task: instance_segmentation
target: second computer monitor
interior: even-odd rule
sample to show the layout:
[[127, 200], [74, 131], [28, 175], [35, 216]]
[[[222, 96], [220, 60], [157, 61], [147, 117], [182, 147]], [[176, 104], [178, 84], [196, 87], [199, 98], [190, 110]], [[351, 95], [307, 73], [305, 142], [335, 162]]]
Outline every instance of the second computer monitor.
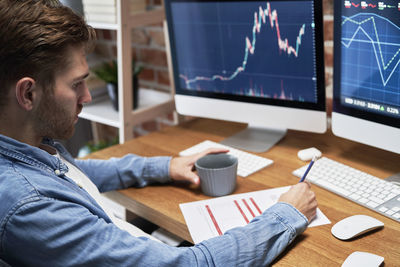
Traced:
[[[248, 123], [251, 131], [246, 131], [228, 140], [235, 142], [227, 144], [241, 148], [256, 151], [265, 150], [284, 135], [287, 129], [291, 129], [323, 133], [326, 129], [325, 94], [322, 27], [322, 1], [232, 1], [220, 0], [204, 1], [182, 0], [164, 0], [168, 26], [175, 90], [176, 109], [180, 114]], [[256, 141], [259, 137], [268, 139], [260, 142], [267, 147], [263, 147], [258, 143], [249, 145], [248, 141]]]
[[334, 134], [342, 137], [400, 154], [400, 1], [385, 1], [370, 3], [363, 1], [356, 3], [352, 1], [342, 0], [335, 2], [335, 37], [334, 41], [335, 49], [334, 78], [334, 101], [332, 119], [332, 126]]

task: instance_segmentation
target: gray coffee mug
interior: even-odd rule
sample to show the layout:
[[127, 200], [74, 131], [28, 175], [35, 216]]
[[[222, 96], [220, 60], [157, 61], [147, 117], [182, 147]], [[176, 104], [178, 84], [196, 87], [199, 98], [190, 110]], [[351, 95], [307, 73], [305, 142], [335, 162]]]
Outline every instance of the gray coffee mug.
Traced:
[[211, 196], [221, 196], [229, 194], [233, 192], [236, 186], [237, 173], [238, 159], [234, 156], [227, 154], [209, 154], [204, 156], [196, 161], [195, 166], [198, 174], [200, 178], [200, 183], [201, 189], [204, 194]]

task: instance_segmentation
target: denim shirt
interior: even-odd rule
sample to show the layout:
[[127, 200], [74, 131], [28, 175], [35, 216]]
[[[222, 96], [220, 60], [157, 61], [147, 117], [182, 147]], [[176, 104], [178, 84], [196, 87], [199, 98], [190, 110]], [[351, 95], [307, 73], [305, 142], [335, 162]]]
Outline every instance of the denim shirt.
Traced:
[[[220, 236], [202, 242], [192, 247], [174, 247], [142, 237], [134, 237], [115, 226], [99, 205], [82, 189], [66, 176], [67, 166], [57, 158], [37, 147], [33, 147], [0, 134], [0, 258], [12, 265], [21, 266], [264, 266], [270, 264], [307, 226], [307, 218], [296, 209], [287, 203], [278, 203], [268, 209], [261, 215], [253, 219], [247, 226], [235, 228]], [[113, 158], [109, 160], [74, 160], [61, 145], [47, 138], [44, 143], [57, 149], [62, 156], [83, 171], [95, 184], [101, 192], [129, 187], [129, 186], [142, 187], [155, 182], [170, 182], [169, 171], [170, 157], [157, 157], [145, 158], [130, 154], [122, 158]]]

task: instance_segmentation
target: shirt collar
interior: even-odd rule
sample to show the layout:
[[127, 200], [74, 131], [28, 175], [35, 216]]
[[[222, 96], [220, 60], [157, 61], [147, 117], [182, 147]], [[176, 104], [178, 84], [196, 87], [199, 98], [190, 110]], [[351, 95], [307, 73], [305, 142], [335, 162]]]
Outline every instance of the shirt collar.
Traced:
[[[33, 146], [27, 144], [6, 136], [0, 134], [0, 154], [18, 161], [34, 166], [44, 169], [50, 172], [54, 172], [58, 176], [65, 174], [68, 170], [68, 167], [58, 158], [53, 156], [44, 150], [40, 148]], [[52, 139], [48, 138], [44, 138], [42, 143], [51, 147], [57, 150], [61, 148], [65, 150], [63, 147]]]

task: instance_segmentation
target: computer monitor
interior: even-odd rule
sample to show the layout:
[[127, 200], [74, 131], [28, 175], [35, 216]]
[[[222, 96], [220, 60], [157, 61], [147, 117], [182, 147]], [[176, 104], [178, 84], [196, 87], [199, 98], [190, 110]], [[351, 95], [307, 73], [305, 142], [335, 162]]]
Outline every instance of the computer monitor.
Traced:
[[176, 0], [164, 0], [167, 22], [174, 80], [176, 109], [180, 114], [247, 123], [249, 127], [244, 131], [223, 141], [222, 143], [247, 150], [260, 152], [266, 150], [285, 135], [287, 129], [292, 129], [322, 133], [326, 131], [326, 127], [323, 38], [322, 1], [301, 0], [293, 1]]
[[335, 135], [400, 154], [400, 40], [400, 1], [335, 1], [334, 28], [334, 92], [332, 122], [332, 128]]

